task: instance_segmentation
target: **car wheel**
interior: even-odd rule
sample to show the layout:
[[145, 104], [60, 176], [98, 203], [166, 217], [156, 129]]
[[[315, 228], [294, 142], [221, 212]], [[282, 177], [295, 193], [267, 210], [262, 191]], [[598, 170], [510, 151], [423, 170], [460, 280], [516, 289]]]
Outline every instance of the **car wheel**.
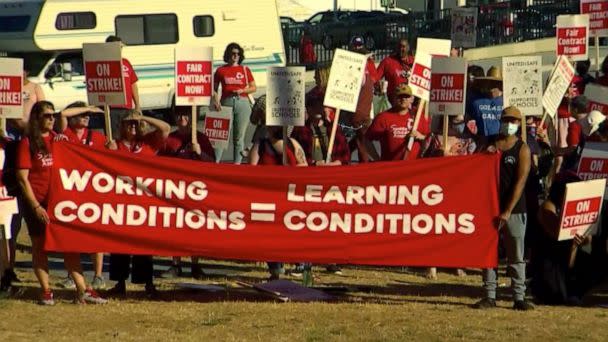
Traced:
[[374, 38], [371, 34], [367, 34], [364, 38], [364, 44], [366, 49], [370, 50], [370, 51], [375, 49], [376, 47], [376, 42]]
[[331, 35], [325, 35], [322, 40], [322, 44], [325, 49], [329, 50], [333, 49], [334, 45], [333, 38]]

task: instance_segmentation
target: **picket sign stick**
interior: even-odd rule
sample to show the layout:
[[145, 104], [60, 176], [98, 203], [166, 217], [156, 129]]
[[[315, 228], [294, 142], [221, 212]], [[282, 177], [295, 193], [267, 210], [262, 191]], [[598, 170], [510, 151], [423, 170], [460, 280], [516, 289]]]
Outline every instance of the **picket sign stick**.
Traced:
[[599, 36], [597, 32], [597, 30], [594, 39], [596, 63], [596, 78], [599, 77], [600, 73], [600, 55], [599, 40]]
[[527, 143], [527, 129], [526, 116], [523, 112], [522, 114], [521, 131], [521, 138], [524, 143]]
[[446, 156], [448, 155], [448, 131], [449, 119], [449, 115], [445, 115], [443, 119], [443, 155]]
[[7, 122], [5, 117], [1, 117], [3, 118], [0, 118], [0, 137], [2, 137], [6, 135]]
[[335, 139], [335, 135], [336, 137], [338, 123], [340, 115], [340, 109], [338, 108], [337, 107], [333, 123], [332, 124], [332, 129], [330, 137], [330, 140], [328, 144], [328, 148], [327, 152], [326, 163], [330, 163], [332, 159], [332, 155]]
[[197, 137], [197, 126], [198, 116], [196, 104], [192, 106], [191, 119], [191, 142], [194, 146], [194, 144], [198, 144]]
[[288, 165], [287, 151], [288, 145], [288, 138], [289, 140], [288, 133], [288, 126], [283, 125], [282, 128], [283, 145], [282, 150], [282, 164], [284, 165]]
[[[416, 131], [417, 130], [424, 106], [426, 105], [426, 101], [421, 99], [418, 107], [414, 122], [412, 127], [412, 131]], [[408, 142], [407, 149], [409, 151], [411, 151], [413, 146], [414, 141], [414, 137], [410, 137]], [[407, 158], [408, 153], [404, 154], [404, 159]]]
[[105, 127], [106, 135], [108, 142], [112, 142], [113, 140], [112, 127], [111, 123], [110, 110], [109, 105], [104, 105], [104, 109]]

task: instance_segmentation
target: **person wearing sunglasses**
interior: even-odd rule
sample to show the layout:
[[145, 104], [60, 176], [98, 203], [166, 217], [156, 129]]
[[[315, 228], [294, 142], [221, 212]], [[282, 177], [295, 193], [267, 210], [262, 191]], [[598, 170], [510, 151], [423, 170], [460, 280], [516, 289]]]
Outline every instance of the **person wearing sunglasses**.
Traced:
[[[22, 191], [24, 203], [24, 217], [32, 243], [32, 261], [34, 272], [42, 289], [42, 295], [38, 304], [45, 305], [54, 305], [54, 297], [49, 285], [48, 255], [44, 250], [45, 230], [50, 220], [47, 212], [48, 198], [50, 186], [51, 169], [53, 165], [53, 145], [60, 137], [53, 130], [55, 119], [55, 110], [53, 104], [47, 101], [40, 101], [33, 105], [26, 133], [18, 146], [16, 166], [17, 170], [17, 177]], [[103, 299], [92, 289], [86, 285], [82, 272], [79, 253], [64, 253], [64, 259], [65, 266], [76, 285], [77, 296], [73, 302], [78, 303], [103, 304], [108, 301]]]
[[[226, 64], [218, 68], [214, 75], [214, 93], [212, 107], [219, 111], [222, 106], [232, 107], [233, 119], [232, 129], [233, 151], [234, 164], [241, 164], [243, 157], [242, 153], [245, 149], [244, 140], [250, 117], [252, 105], [249, 95], [255, 92], [257, 88], [251, 71], [247, 66], [241, 65], [245, 58], [243, 49], [238, 43], [230, 43], [226, 48], [224, 55], [224, 61]], [[215, 154], [218, 162], [222, 159], [223, 149], [216, 149]], [[220, 84], [222, 89], [221, 96], [217, 95]]]

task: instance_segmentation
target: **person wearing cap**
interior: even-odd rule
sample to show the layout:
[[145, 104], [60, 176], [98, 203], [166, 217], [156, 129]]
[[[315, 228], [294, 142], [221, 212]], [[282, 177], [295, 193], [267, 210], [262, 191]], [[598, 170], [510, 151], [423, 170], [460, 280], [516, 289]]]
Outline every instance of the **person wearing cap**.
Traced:
[[[386, 88], [386, 93], [391, 104], [394, 105], [395, 96], [395, 92], [398, 86], [404, 83], [408, 83], [410, 74], [414, 63], [414, 58], [410, 53], [410, 45], [407, 39], [402, 38], [397, 43], [392, 53], [381, 61], [376, 72], [376, 80], [379, 81], [384, 78], [388, 84]], [[378, 88], [383, 88], [378, 85]]]
[[437, 129], [437, 134], [433, 134], [430, 140], [428, 149], [425, 152], [425, 156], [433, 157], [436, 156], [457, 156], [470, 155], [477, 152], [477, 146], [466, 126], [464, 115], [458, 115], [454, 116], [450, 116], [449, 121], [447, 145], [447, 151], [442, 142], [444, 141], [442, 133], [443, 129], [443, 121], [441, 121], [439, 126]]
[[[402, 84], [395, 90], [395, 102], [392, 108], [376, 116], [366, 133], [366, 137], [370, 140], [379, 140], [381, 147], [381, 155], [380, 159], [384, 161], [409, 160], [418, 159], [421, 150], [421, 146], [429, 132], [429, 125], [428, 120], [421, 116], [417, 131], [413, 129], [415, 117], [410, 112], [414, 99], [411, 88], [406, 84]], [[414, 137], [414, 143], [410, 152], [407, 148], [410, 137]]]
[[[514, 310], [530, 310], [534, 307], [525, 300], [525, 280], [524, 241], [527, 217], [524, 190], [531, 165], [530, 149], [519, 137], [518, 133], [522, 125], [522, 113], [518, 108], [511, 106], [504, 109], [501, 114], [498, 139], [487, 149], [492, 152], [501, 151], [500, 161], [499, 196], [500, 214], [498, 218], [498, 229], [502, 232], [504, 245], [508, 261], [507, 270], [511, 277], [512, 287], [514, 294]], [[486, 291], [486, 297], [476, 303], [473, 307], [484, 309], [496, 307], [497, 269], [485, 269], [483, 275], [484, 287]]]
[[470, 115], [475, 121], [480, 136], [483, 143], [487, 142], [488, 138], [495, 136], [499, 133], [499, 128], [501, 125], [500, 119], [503, 108], [502, 83], [502, 77], [500, 68], [493, 66], [487, 71], [487, 77], [476, 77], [474, 83], [482, 97], [473, 101]]
[[[174, 106], [174, 113], [175, 121], [177, 128], [175, 131], [169, 134], [165, 145], [160, 154], [164, 156], [214, 163], [215, 159], [214, 149], [207, 135], [200, 131], [197, 131], [197, 144], [192, 143], [191, 106]], [[181, 257], [173, 257], [171, 266], [168, 271], [164, 272], [162, 276], [165, 278], [173, 278], [182, 276]], [[192, 256], [191, 276], [197, 280], [203, 277], [204, 273], [199, 263], [199, 257]]]
[[558, 171], [572, 170], [576, 171], [584, 148], [587, 142], [604, 142], [606, 139], [605, 134], [606, 118], [607, 117], [595, 109], [585, 116], [580, 116], [580, 118], [573, 123], [574, 128], [573, 135], [579, 130], [577, 144], [564, 148], [558, 150], [557, 154], [563, 156], [563, 163]]
[[[123, 153], [132, 154], [137, 154], [138, 156], [153, 157], [164, 146], [170, 130], [170, 126], [164, 121], [142, 115], [138, 110], [127, 110], [127, 115], [122, 119], [120, 129], [120, 139], [110, 144], [109, 148]], [[126, 294], [126, 282], [131, 272], [131, 281], [135, 284], [145, 284], [145, 291], [148, 296], [153, 298], [158, 294], [153, 283], [153, 268], [152, 257], [143, 255], [110, 254], [110, 280], [117, 281], [116, 285], [108, 292], [114, 295], [122, 295]], [[145, 134], [143, 125], [144, 123], [155, 128], [152, 132]]]
[[[123, 117], [127, 115], [128, 110], [133, 109], [141, 113], [141, 106], [137, 82], [138, 82], [138, 78], [129, 60], [123, 57], [121, 62], [125, 88], [126, 104], [122, 105], [110, 106], [110, 110], [112, 133], [112, 139], [117, 140], [120, 134], [119, 130], [121, 123]], [[120, 37], [112, 35], [106, 38], [106, 43], [113, 42], [121, 42], [121, 49], [125, 45]], [[102, 120], [96, 120], [91, 127], [97, 128], [98, 123]]]

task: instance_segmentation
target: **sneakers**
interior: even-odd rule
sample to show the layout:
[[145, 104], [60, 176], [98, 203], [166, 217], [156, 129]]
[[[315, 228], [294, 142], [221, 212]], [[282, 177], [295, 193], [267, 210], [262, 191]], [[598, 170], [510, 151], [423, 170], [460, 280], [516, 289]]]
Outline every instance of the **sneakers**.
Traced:
[[485, 298], [483, 299], [482, 299], [473, 305], [472, 307], [476, 309], [487, 309], [494, 308], [496, 307], [496, 303], [495, 299], [489, 298]]
[[58, 287], [66, 289], [75, 289], [76, 287], [76, 286], [72, 278], [68, 276], [56, 284]]
[[326, 269], [327, 272], [332, 273], [337, 275], [341, 275], [343, 274], [340, 268], [340, 267], [335, 264], [331, 264], [327, 266]]
[[43, 292], [41, 297], [39, 301], [38, 302], [39, 305], [50, 306], [55, 305], [54, 298], [52, 291], [47, 291]]
[[515, 310], [522, 311], [526, 311], [533, 310], [534, 308], [534, 306], [530, 303], [528, 301], [522, 300], [517, 300], [514, 302], [513, 309]]
[[13, 269], [6, 269], [5, 272], [5, 276], [9, 275], [11, 283], [21, 283], [21, 281], [17, 276]]
[[94, 277], [91, 283], [91, 287], [96, 290], [106, 289], [105, 288], [106, 286], [104, 278], [101, 276], [94, 276]]
[[114, 287], [113, 287], [107, 291], [107, 294], [113, 296], [122, 296], [126, 295], [126, 285], [124, 281], [120, 281], [116, 283]]
[[154, 284], [146, 284], [145, 287], [145, 293], [147, 298], [150, 299], [158, 299], [159, 297], [159, 293]]
[[75, 297], [74, 303], [77, 304], [104, 304], [108, 303], [108, 300], [101, 297], [98, 294], [95, 290], [91, 289], [87, 289], [83, 294], [79, 294], [76, 299]]
[[177, 265], [172, 265], [169, 269], [161, 274], [161, 278], [171, 279], [181, 277], [182, 275], [182, 271], [181, 266]]

